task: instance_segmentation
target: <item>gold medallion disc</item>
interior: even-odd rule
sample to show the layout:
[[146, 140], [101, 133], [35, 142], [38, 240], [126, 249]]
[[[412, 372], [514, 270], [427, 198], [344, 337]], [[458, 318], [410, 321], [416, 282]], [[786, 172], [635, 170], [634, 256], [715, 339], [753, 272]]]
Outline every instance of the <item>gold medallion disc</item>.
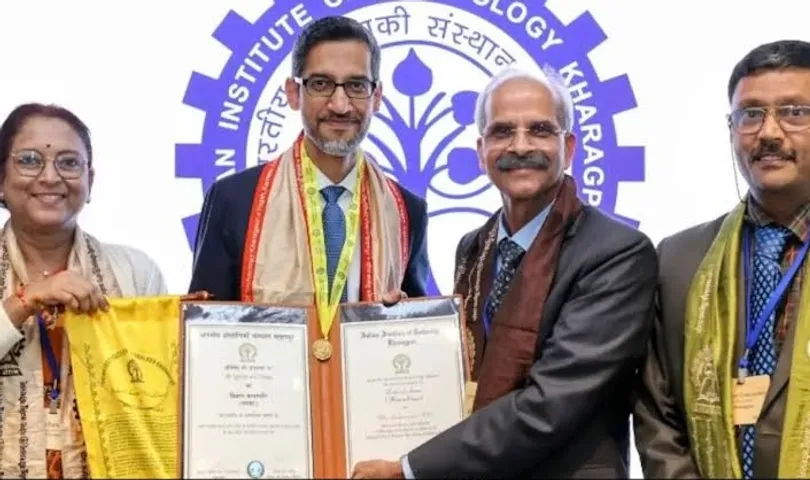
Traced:
[[313, 354], [315, 358], [321, 361], [326, 361], [331, 357], [332, 353], [332, 344], [327, 340], [322, 338], [317, 340], [313, 343], [312, 348]]

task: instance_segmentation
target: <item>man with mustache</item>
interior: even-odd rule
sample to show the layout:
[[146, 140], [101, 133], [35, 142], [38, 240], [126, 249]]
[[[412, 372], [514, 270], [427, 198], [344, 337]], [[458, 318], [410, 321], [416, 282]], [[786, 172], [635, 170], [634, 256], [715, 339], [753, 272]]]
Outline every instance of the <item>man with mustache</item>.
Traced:
[[733, 68], [728, 86], [730, 143], [736, 160], [750, 191], [735, 208], [715, 220], [691, 228], [663, 240], [659, 247], [658, 299], [652, 340], [635, 411], [635, 435], [646, 478], [810, 478], [810, 416], [810, 292], [805, 259], [810, 233], [810, 42], [780, 41], [755, 47]]
[[455, 290], [465, 298], [467, 353], [471, 367], [469, 392], [474, 398], [471, 416], [396, 460], [371, 460], [356, 464], [353, 478], [577, 478], [628, 478], [631, 393], [637, 369], [642, 365], [653, 306], [657, 267], [654, 246], [645, 235], [580, 202], [574, 180], [564, 172], [571, 164], [576, 143], [572, 100], [564, 81], [550, 69], [540, 76], [511, 68], [494, 77], [479, 98], [477, 106], [479, 164], [502, 194], [503, 206], [482, 227], [464, 235], [457, 249]]
[[190, 291], [206, 290], [214, 295], [214, 300], [263, 303], [316, 304], [321, 332], [312, 350], [320, 362], [331, 358], [333, 322], [339, 303], [361, 301], [395, 302], [406, 296], [425, 296], [428, 262], [426, 249], [427, 203], [385, 176], [379, 166], [359, 147], [381, 102], [380, 48], [372, 34], [356, 21], [345, 17], [326, 17], [309, 24], [298, 38], [292, 52], [292, 76], [286, 80], [285, 88], [290, 107], [301, 112], [303, 130], [293, 145], [277, 159], [218, 180], [205, 195], [197, 237]]

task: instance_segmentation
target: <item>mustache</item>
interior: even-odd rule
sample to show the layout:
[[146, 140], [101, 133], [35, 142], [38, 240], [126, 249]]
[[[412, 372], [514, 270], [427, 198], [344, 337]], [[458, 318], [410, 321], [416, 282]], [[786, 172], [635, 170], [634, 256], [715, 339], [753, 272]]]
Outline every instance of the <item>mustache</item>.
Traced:
[[355, 116], [350, 114], [342, 115], [332, 114], [319, 119], [320, 122], [331, 121], [337, 121], [358, 123], [361, 122], [359, 118]]
[[551, 164], [551, 159], [543, 152], [536, 151], [523, 156], [508, 152], [500, 156], [495, 163], [495, 167], [501, 171], [509, 171], [519, 169], [527, 169], [544, 170], [549, 168]]
[[778, 145], [768, 144], [766, 145], [762, 145], [752, 152], [751, 157], [751, 161], [754, 162], [761, 160], [764, 156], [771, 156], [780, 158], [782, 159], [791, 161], [796, 159], [796, 152], [792, 150], [784, 150]]

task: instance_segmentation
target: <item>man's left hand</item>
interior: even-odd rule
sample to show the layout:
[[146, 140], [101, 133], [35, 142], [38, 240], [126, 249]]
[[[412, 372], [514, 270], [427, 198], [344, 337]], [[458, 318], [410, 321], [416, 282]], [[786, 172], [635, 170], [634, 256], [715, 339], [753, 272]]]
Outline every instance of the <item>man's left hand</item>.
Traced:
[[400, 290], [392, 290], [382, 295], [382, 303], [387, 307], [393, 306], [403, 299], [407, 299], [408, 297], [406, 293]]
[[358, 462], [355, 466], [351, 478], [354, 479], [403, 479], [404, 475], [400, 461], [396, 461], [374, 460]]

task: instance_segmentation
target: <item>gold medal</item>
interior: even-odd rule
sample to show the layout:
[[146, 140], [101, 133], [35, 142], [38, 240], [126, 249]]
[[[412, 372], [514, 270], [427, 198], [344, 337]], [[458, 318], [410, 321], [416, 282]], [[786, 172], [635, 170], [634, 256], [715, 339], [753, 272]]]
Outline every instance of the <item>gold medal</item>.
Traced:
[[313, 354], [315, 358], [321, 361], [326, 361], [331, 357], [332, 353], [332, 344], [327, 340], [322, 338], [315, 341], [312, 346]]

